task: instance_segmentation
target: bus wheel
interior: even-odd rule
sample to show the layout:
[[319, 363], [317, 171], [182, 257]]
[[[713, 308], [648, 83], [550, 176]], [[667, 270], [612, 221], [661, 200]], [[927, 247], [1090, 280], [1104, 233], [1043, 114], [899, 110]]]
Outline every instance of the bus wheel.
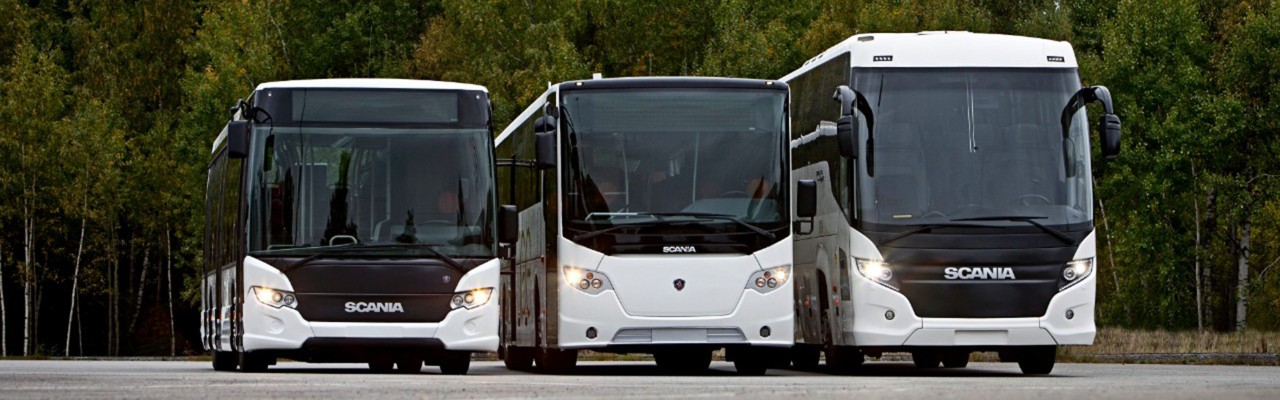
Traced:
[[442, 374], [447, 375], [464, 375], [468, 373], [471, 360], [471, 353], [464, 351], [451, 351], [442, 357], [439, 366]]
[[368, 363], [370, 370], [376, 373], [388, 373], [393, 371], [395, 366], [394, 362], [388, 361], [374, 361]]
[[1018, 363], [1020, 368], [1024, 374], [1033, 375], [1045, 375], [1050, 373], [1054, 367], [1056, 360], [1056, 346], [1035, 346], [1026, 348], [1021, 350], [1018, 356]]
[[736, 370], [739, 375], [748, 376], [759, 376], [764, 375], [767, 371], [766, 360], [758, 354], [749, 353], [736, 356], [733, 362]]
[[667, 372], [679, 374], [693, 374], [704, 373], [709, 369], [712, 359], [712, 351], [708, 350], [698, 350], [689, 349], [685, 350], [666, 350], [653, 353], [655, 362], [659, 368]]
[[416, 374], [421, 372], [423, 361], [417, 358], [403, 358], [405, 359], [400, 359], [395, 362], [396, 366], [396, 372], [403, 374]]
[[533, 364], [533, 352], [531, 349], [512, 346], [505, 349], [503, 362], [508, 369], [519, 371], [526, 371], [531, 369]]
[[969, 362], [970, 356], [970, 352], [966, 351], [950, 351], [943, 354], [941, 358], [942, 363], [945, 368], [965, 368]]
[[265, 372], [268, 368], [268, 366], [274, 363], [274, 359], [252, 352], [240, 352], [240, 368], [242, 372]]
[[826, 350], [826, 364], [829, 369], [841, 372], [848, 372], [856, 369], [864, 363], [865, 359], [861, 351], [856, 348], [844, 346], [829, 346]]
[[576, 365], [577, 359], [577, 350], [561, 350], [540, 348], [536, 359], [536, 363], [539, 371], [544, 373], [557, 374], [562, 374], [571, 372]]
[[940, 354], [934, 351], [928, 351], [918, 350], [912, 352], [912, 359], [915, 366], [919, 368], [938, 368], [940, 361]]
[[821, 357], [821, 352], [818, 348], [811, 346], [803, 346], [797, 345], [791, 349], [792, 366], [796, 369], [801, 370], [812, 370], [817, 368]]
[[235, 353], [231, 352], [218, 351], [214, 350], [212, 356], [212, 363], [214, 371], [233, 371], [237, 368], [238, 364]]

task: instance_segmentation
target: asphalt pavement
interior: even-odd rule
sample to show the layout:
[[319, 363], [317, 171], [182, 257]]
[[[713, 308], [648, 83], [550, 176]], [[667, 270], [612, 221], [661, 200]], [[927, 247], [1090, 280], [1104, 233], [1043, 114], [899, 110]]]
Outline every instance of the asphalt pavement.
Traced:
[[486, 398], [585, 398], [609, 400], [640, 398], [724, 398], [747, 399], [807, 398], [884, 399], [1093, 399], [1280, 399], [1280, 367], [1238, 366], [1087, 364], [1059, 364], [1050, 376], [1024, 376], [1015, 364], [973, 363], [966, 369], [917, 370], [909, 363], [875, 362], [853, 375], [835, 375], [808, 371], [770, 370], [766, 376], [749, 377], [737, 376], [731, 363], [716, 362], [707, 374], [692, 376], [668, 376], [647, 362], [583, 362], [573, 375], [542, 375], [508, 370], [499, 362], [474, 362], [469, 376], [442, 376], [436, 367], [424, 367], [419, 374], [376, 374], [357, 364], [311, 364], [284, 362], [263, 373], [214, 372], [207, 362], [145, 361], [9, 361], [0, 361], [0, 398], [164, 398], [284, 399], [307, 398]]

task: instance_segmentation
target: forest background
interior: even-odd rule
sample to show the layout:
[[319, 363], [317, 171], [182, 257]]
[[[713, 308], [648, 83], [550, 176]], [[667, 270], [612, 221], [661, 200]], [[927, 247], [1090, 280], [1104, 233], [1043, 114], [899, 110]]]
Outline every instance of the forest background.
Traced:
[[1118, 160], [1095, 164], [1099, 247], [1098, 322], [1105, 327], [1183, 331], [1280, 331], [1280, 102], [1280, 4], [1273, 0], [692, 0], [670, 1], [567, 0], [274, 1], [94, 0], [78, 1], [0, 0], [0, 323], [0, 347], [5, 355], [177, 355], [199, 353], [197, 272], [201, 264], [205, 170], [212, 140], [229, 117], [229, 107], [259, 83], [277, 80], [337, 77], [395, 77], [472, 82], [490, 88], [498, 131], [551, 82], [604, 76], [697, 75], [778, 78], [827, 48], [856, 33], [955, 30], [1015, 34], [1070, 41], [1075, 47], [1084, 84], [1109, 86], [1125, 124], [1124, 152]]

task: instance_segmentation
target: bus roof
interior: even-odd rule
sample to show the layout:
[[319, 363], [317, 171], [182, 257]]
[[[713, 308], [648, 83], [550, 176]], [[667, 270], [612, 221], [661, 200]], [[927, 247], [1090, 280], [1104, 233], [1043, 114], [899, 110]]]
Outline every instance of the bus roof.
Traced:
[[930, 31], [914, 33], [871, 33], [855, 35], [805, 62], [804, 66], [780, 79], [786, 82], [820, 64], [825, 60], [846, 53], [851, 53], [851, 67], [941, 67], [1074, 68], [1078, 66], [1072, 46], [1067, 42], [1020, 36], [976, 33], [961, 31]]
[[779, 81], [738, 78], [708, 77], [627, 77], [623, 78], [593, 79], [561, 82], [558, 86], [562, 90], [594, 89], [613, 88], [721, 88], [744, 89], [766, 89], [787, 90], [787, 85]]
[[294, 80], [262, 83], [255, 90], [287, 88], [345, 88], [368, 89], [411, 89], [434, 90], [463, 90], [482, 91], [487, 93], [487, 89], [483, 86], [471, 84], [441, 81], [402, 79], [368, 78], [342, 78], [334, 79]]

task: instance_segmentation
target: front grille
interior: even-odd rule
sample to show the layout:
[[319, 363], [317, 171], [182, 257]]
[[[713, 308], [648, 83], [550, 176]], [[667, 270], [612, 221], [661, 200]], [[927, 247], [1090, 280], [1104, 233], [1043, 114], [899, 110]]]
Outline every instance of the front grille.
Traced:
[[[901, 293], [908, 298], [917, 316], [928, 318], [981, 318], [1036, 317], [1043, 316], [1051, 300], [1058, 292], [1058, 277], [1063, 265], [1045, 265], [999, 266], [1009, 268], [1016, 279], [985, 279], [957, 280], [945, 279], [944, 270], [949, 266], [894, 266], [894, 272], [898, 275]], [[953, 267], [987, 267], [956, 265]]]
[[298, 311], [307, 321], [328, 322], [439, 322], [451, 311], [450, 302], [462, 273], [436, 260], [366, 260], [334, 259], [330, 260], [317, 260], [287, 273], [298, 299]]
[[451, 310], [449, 302], [452, 296], [447, 294], [407, 295], [365, 295], [310, 293], [297, 293], [298, 305], [297, 309], [304, 319], [315, 322], [440, 322]]
[[619, 330], [612, 342], [620, 344], [684, 343], [741, 343], [746, 341], [745, 335], [738, 328], [655, 328], [651, 329], [637, 328]]

